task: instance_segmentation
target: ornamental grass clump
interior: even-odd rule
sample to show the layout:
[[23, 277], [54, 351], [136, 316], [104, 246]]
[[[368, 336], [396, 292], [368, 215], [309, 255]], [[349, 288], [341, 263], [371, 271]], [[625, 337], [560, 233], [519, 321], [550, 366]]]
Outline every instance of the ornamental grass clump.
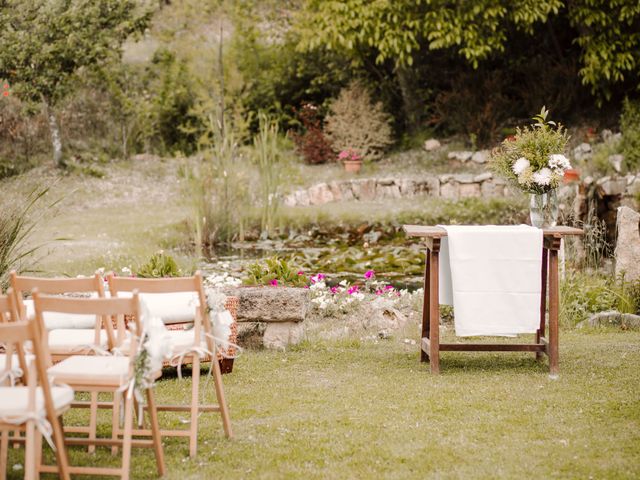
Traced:
[[564, 175], [565, 171], [571, 168], [570, 162], [564, 155], [569, 136], [563, 126], [547, 119], [549, 111], [543, 107], [540, 113], [532, 118], [536, 122], [531, 126], [517, 129], [516, 134], [504, 140], [501, 145], [492, 151], [491, 162], [491, 167], [493, 171], [502, 176], [527, 193], [540, 194], [545, 193], [558, 187]]

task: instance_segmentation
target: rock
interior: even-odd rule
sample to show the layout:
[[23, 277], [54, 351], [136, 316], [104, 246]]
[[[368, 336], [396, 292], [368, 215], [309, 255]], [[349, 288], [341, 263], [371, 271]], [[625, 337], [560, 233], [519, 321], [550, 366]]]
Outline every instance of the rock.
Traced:
[[617, 233], [617, 240], [614, 254], [615, 260], [615, 274], [620, 276], [623, 272], [626, 280], [631, 281], [640, 279], [640, 214], [628, 207], [624, 206], [618, 208], [616, 225]]
[[263, 338], [263, 346], [268, 349], [285, 350], [287, 346], [297, 344], [304, 338], [304, 331], [303, 324], [299, 322], [282, 322], [280, 323], [271, 323], [267, 324]]
[[257, 349], [263, 347], [263, 339], [267, 324], [260, 322], [243, 322], [238, 324], [237, 344], [244, 348]]
[[600, 312], [592, 315], [588, 319], [581, 322], [577, 325], [577, 328], [606, 326], [615, 326], [624, 329], [640, 329], [640, 315], [628, 314], [623, 314], [617, 311], [613, 310], [611, 311]]
[[626, 188], [626, 178], [616, 178], [604, 177], [597, 182], [597, 183], [603, 195], [622, 195]]
[[382, 236], [382, 232], [378, 231], [371, 231], [363, 235], [363, 240], [371, 244], [374, 244], [378, 242]]
[[474, 152], [468, 151], [453, 151], [448, 153], [447, 157], [450, 159], [457, 160], [461, 162], [466, 162], [472, 158]]
[[334, 201], [342, 201], [343, 199], [343, 192], [340, 184], [336, 181], [331, 181], [328, 185], [330, 191], [333, 196]]
[[502, 196], [504, 189], [501, 185], [497, 185], [491, 181], [483, 181], [480, 186], [481, 192], [481, 197], [486, 198], [497, 197]]
[[353, 182], [350, 181], [346, 182], [341, 182], [340, 184], [341, 196], [344, 202], [345, 201], [350, 201], [354, 199], [354, 193], [352, 189], [352, 183]]
[[286, 195], [283, 200], [283, 204], [288, 207], [295, 207], [296, 205], [296, 197], [295, 193], [291, 193], [293, 194]]
[[609, 129], [603, 129], [601, 133], [601, 137], [604, 142], [607, 142], [613, 136], [613, 132]]
[[459, 196], [459, 183], [448, 182], [440, 185], [440, 197], [447, 199], [457, 199]]
[[440, 148], [441, 146], [441, 142], [436, 139], [429, 139], [425, 141], [424, 145], [424, 149], [427, 151], [432, 151]]
[[400, 186], [393, 183], [393, 180], [392, 183], [384, 184], [378, 183], [376, 190], [376, 199], [385, 198], [393, 198], [397, 199], [401, 198]]
[[490, 151], [488, 150], [479, 150], [481, 151], [477, 151], [472, 155], [471, 160], [472, 161], [476, 163], [482, 164], [487, 163], [490, 157]]
[[308, 192], [307, 190], [299, 190], [295, 192], [296, 201], [296, 205], [299, 206], [308, 206], [310, 205], [310, 201], [309, 197]]
[[453, 180], [461, 184], [466, 184], [473, 183], [474, 181], [474, 176], [471, 174], [456, 174], [454, 175], [453, 176]]
[[469, 183], [467, 184], [461, 184], [459, 187], [459, 195], [461, 198], [474, 197], [481, 197], [481, 189], [479, 183]]
[[308, 189], [309, 201], [311, 205], [322, 205], [333, 201], [334, 197], [329, 187], [326, 183], [320, 183], [313, 186]]
[[283, 287], [239, 287], [224, 290], [226, 294], [239, 297], [238, 322], [300, 322], [305, 320], [309, 307], [310, 300], [308, 289]]
[[594, 181], [594, 178], [591, 176], [587, 176], [583, 181], [584, 185], [587, 186], [591, 185]]
[[473, 181], [476, 182], [483, 182], [485, 181], [493, 178], [493, 176], [492, 172], [484, 172], [484, 173], [477, 175], [473, 178]]
[[376, 199], [376, 181], [373, 179], [368, 179], [364, 180], [360, 180], [360, 194], [357, 200], [370, 201]]
[[636, 176], [638, 177], [635, 177], [629, 182], [626, 190], [626, 194], [633, 196], [639, 195], [640, 193], [640, 176]]
[[432, 196], [436, 197], [440, 195], [440, 182], [438, 178], [434, 177], [426, 177], [417, 181], [417, 193], [427, 193]]
[[624, 156], [620, 154], [616, 154], [614, 155], [610, 155], [608, 158], [608, 162], [611, 164], [615, 171], [619, 173], [621, 171], [623, 160], [624, 162]]
[[590, 144], [585, 142], [575, 147], [573, 151], [573, 155], [576, 160], [581, 160], [591, 158], [592, 154], [592, 149]]
[[397, 183], [399, 187], [402, 196], [414, 196], [418, 191], [418, 183], [416, 180], [403, 178], [398, 180]]

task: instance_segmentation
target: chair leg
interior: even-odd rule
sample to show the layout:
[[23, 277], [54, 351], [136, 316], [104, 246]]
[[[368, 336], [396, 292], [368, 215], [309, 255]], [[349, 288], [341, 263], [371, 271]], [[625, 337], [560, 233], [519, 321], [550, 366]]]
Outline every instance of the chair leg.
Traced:
[[[88, 440], [96, 440], [97, 420], [97, 415], [98, 407], [97, 409], [98, 396], [98, 392], [92, 391], [91, 393], [90, 410], [89, 433]], [[89, 444], [88, 447], [88, 453], [95, 453], [95, 444]]]
[[26, 422], [25, 458], [25, 480], [36, 480], [36, 460], [35, 447], [36, 441], [35, 437], [36, 429], [34, 421], [32, 420]]
[[[63, 420], [62, 416], [58, 416], [49, 420], [52, 427], [52, 434], [54, 445], [56, 448], [55, 455], [58, 468], [59, 477], [63, 480], [70, 480], [69, 466], [69, 462], [66, 447], [64, 441]], [[40, 445], [39, 449], [40, 455], [42, 454], [42, 438], [40, 435]], [[38, 466], [42, 465], [41, 457]]]
[[220, 408], [220, 412], [222, 419], [224, 431], [227, 438], [232, 438], [233, 436], [229, 411], [224, 392], [224, 389], [222, 381], [222, 376], [219, 363], [215, 355], [213, 355], [212, 362], [213, 366], [212, 370], [213, 374], [217, 400]]
[[39, 430], [36, 429], [35, 453], [36, 459], [36, 478], [40, 480], [40, 468], [43, 462], [43, 451], [42, 453], [43, 445], [43, 439], [42, 435]]
[[152, 433], [154, 448], [154, 452], [156, 459], [158, 475], [161, 477], [165, 475], [165, 466], [162, 442], [159, 425], [154, 393], [152, 389], [147, 389], [147, 397], [150, 426]]
[[122, 450], [122, 471], [121, 476], [122, 480], [128, 480], [130, 473], [131, 454], [132, 442], [133, 412], [133, 395], [130, 396], [125, 393], [125, 404], [124, 408], [125, 412], [125, 417]]
[[9, 432], [7, 430], [3, 430], [1, 434], [0, 441], [0, 480], [6, 480], [6, 476], [8, 459]]
[[[120, 405], [122, 398], [121, 393], [116, 391], [113, 394], [112, 422], [112, 439], [117, 441], [118, 437], [118, 433], [120, 429]], [[118, 446], [114, 444], [111, 449], [112, 455], [117, 455], [118, 451]]]
[[189, 451], [190, 457], [195, 457], [197, 453], [197, 446], [199, 403], [199, 393], [200, 371], [200, 359], [198, 354], [193, 354], [192, 373], [192, 388], [191, 399], [190, 422]]

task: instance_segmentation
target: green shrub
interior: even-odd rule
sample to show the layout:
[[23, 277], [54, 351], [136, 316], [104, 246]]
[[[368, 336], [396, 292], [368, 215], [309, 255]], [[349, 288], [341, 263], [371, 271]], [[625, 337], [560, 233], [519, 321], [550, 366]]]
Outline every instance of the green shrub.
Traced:
[[300, 272], [299, 269], [291, 265], [285, 260], [274, 257], [259, 261], [248, 266], [247, 277], [243, 282], [247, 285], [267, 285], [282, 286], [303, 287], [307, 285], [309, 281], [308, 277]]
[[357, 151], [363, 158], [374, 159], [381, 157], [383, 153], [393, 142], [391, 126], [391, 116], [384, 112], [382, 102], [373, 102], [371, 93], [361, 82], [354, 81], [341, 91], [338, 97], [330, 106], [330, 112], [326, 118], [325, 129], [333, 148], [337, 152], [349, 149]]
[[148, 262], [142, 265], [136, 270], [135, 275], [139, 277], [146, 278], [180, 277], [183, 274], [173, 257], [160, 251], [151, 256]]
[[640, 167], [640, 101], [637, 100], [633, 101], [626, 99], [624, 100], [622, 114], [620, 118], [620, 126], [622, 134], [621, 149], [625, 159], [625, 164], [629, 170], [634, 170]]
[[20, 272], [26, 272], [32, 267], [33, 255], [42, 245], [30, 245], [30, 239], [31, 235], [37, 226], [46, 216], [51, 214], [50, 210], [57, 202], [47, 205], [42, 203], [49, 189], [38, 187], [29, 192], [24, 198], [18, 198], [12, 197], [11, 203], [0, 202], [0, 290], [4, 290], [7, 286], [9, 272], [13, 270]]
[[561, 282], [560, 289], [561, 304], [560, 309], [560, 323], [564, 326], [574, 326], [578, 323], [589, 318], [594, 313], [611, 310], [616, 310], [622, 313], [640, 313], [640, 281], [628, 282], [622, 277], [616, 277], [596, 273], [590, 271], [582, 272], [568, 272], [566, 278]]

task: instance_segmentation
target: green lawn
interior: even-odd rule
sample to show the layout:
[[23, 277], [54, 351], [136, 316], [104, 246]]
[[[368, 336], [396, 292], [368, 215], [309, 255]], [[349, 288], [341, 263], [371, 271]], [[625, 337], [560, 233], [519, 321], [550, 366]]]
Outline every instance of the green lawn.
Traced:
[[[549, 378], [546, 364], [536, 363], [531, 353], [443, 353], [441, 376], [430, 376], [427, 365], [419, 363], [417, 347], [395, 339], [374, 343], [349, 342], [326, 344], [305, 344], [288, 352], [249, 351], [237, 359], [233, 374], [224, 377], [236, 438], [224, 440], [219, 417], [211, 413], [202, 417], [198, 458], [189, 460], [186, 442], [175, 439], [164, 441], [169, 479], [216, 478], [235, 479], [330, 478], [640, 478], [640, 332], [568, 332], [561, 332], [561, 375], [556, 381]], [[179, 380], [173, 376], [158, 383], [158, 397], [186, 402], [191, 380]], [[133, 477], [141, 479], [155, 476], [152, 451], [134, 451]], [[72, 453], [73, 462], [95, 463], [113, 460], [103, 451], [92, 457], [78, 451]], [[11, 451], [11, 462], [21, 461], [21, 450]]]

